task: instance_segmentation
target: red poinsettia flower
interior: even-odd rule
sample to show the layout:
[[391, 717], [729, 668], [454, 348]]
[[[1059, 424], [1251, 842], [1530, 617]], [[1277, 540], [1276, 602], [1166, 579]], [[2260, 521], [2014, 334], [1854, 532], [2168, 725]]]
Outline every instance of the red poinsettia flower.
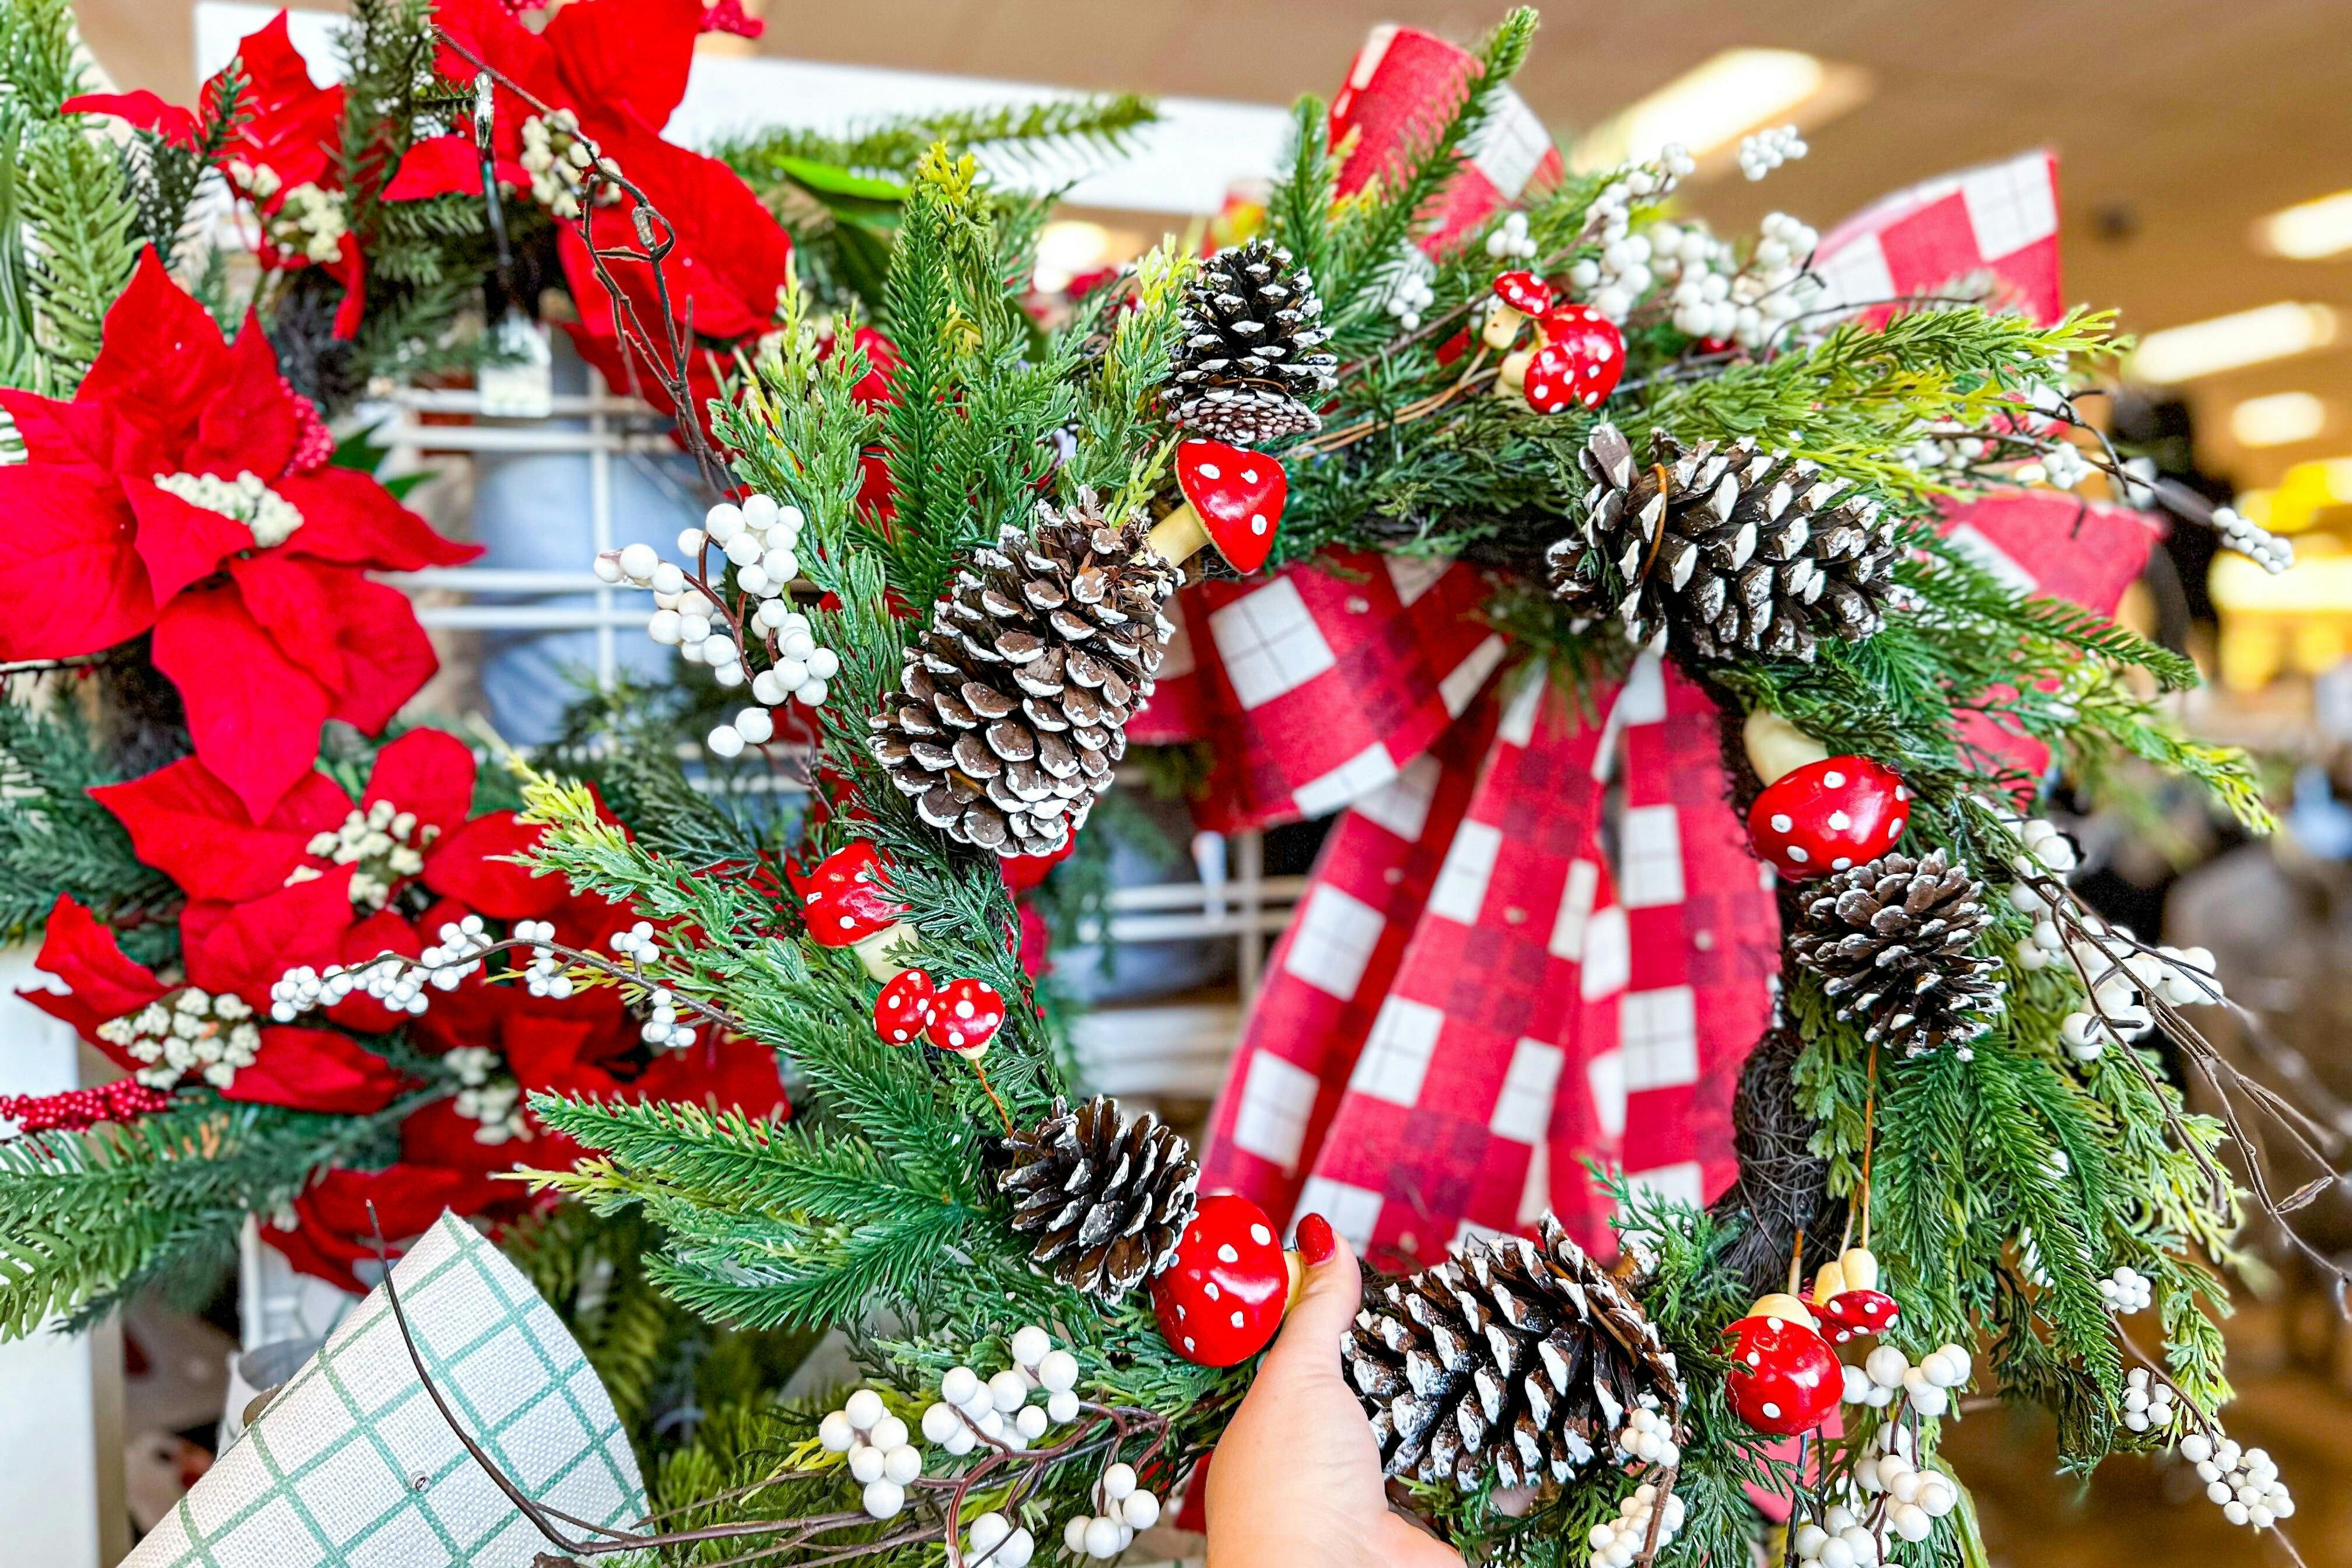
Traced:
[[[573, 0], [536, 33], [522, 25], [501, 0], [438, 0], [436, 19], [458, 43], [546, 106], [547, 115], [501, 88], [492, 123], [493, 173], [501, 184], [526, 192], [566, 220], [578, 215], [582, 193], [569, 148], [582, 137], [617, 164], [676, 230], [677, 243], [663, 264], [673, 319], [700, 340], [732, 342], [766, 330], [787, 273], [791, 238], [744, 183], [722, 163], [667, 142], [659, 133], [682, 98], [704, 9], [700, 0]], [[570, 329], [582, 353], [616, 386], [629, 387], [667, 407], [655, 370], [626, 341], [585, 241], [568, 220], [560, 234], [561, 257], [580, 320]], [[416, 143], [384, 194], [392, 201], [481, 191], [481, 157], [469, 130]], [[661, 332], [664, 320], [647, 265], [607, 258], [607, 268], [648, 331]], [[622, 202], [590, 208], [586, 215], [599, 249], [636, 248], [635, 218]], [[702, 355], [688, 367], [698, 406], [717, 390], [717, 372]], [[457, 81], [471, 81], [477, 68], [455, 50], [444, 50], [440, 68]]]
[[[346, 340], [356, 334], [364, 307], [363, 258], [356, 238], [351, 234], [338, 158], [345, 95], [341, 86], [318, 87], [291, 41], [284, 11], [241, 42], [233, 64], [205, 82], [198, 101], [226, 110], [231, 122], [215, 162], [236, 195], [251, 205], [262, 223], [258, 258], [268, 269], [319, 265], [344, 287], [333, 334]], [[89, 94], [65, 101], [63, 111], [112, 114], [194, 151], [203, 128], [196, 115], [142, 90], [127, 94]], [[226, 93], [233, 72], [242, 72], [233, 106]]]
[[66, 991], [26, 990], [26, 998], [74, 1026], [83, 1038], [145, 1083], [166, 1089], [185, 1083], [206, 1083], [228, 1100], [327, 1112], [362, 1113], [380, 1110], [396, 1096], [404, 1080], [383, 1059], [336, 1030], [271, 1024], [267, 1017], [269, 988], [287, 967], [331, 953], [337, 904], [348, 903], [344, 872], [242, 905], [192, 908], [183, 925], [185, 984], [172, 985], [123, 953], [113, 933], [71, 898], [61, 898], [49, 915], [37, 966], [64, 984]]
[[[263, 1223], [257, 1234], [284, 1255], [298, 1272], [325, 1279], [354, 1294], [364, 1294], [376, 1280], [376, 1235], [385, 1238], [385, 1254], [395, 1258], [405, 1249], [404, 1243], [430, 1229], [446, 1208], [471, 1214], [479, 1207], [480, 1184], [467, 1173], [403, 1161], [375, 1173], [331, 1168], [292, 1202], [290, 1227]], [[371, 1266], [364, 1280], [353, 1270], [363, 1261]]]
[[0, 570], [0, 659], [58, 659], [96, 653], [152, 629], [154, 664], [180, 690], [197, 755], [260, 822], [312, 766], [321, 724], [337, 718], [375, 733], [433, 673], [437, 662], [404, 595], [368, 579], [367, 570], [409, 570], [470, 560], [478, 549], [444, 540], [365, 474], [328, 465], [332, 447], [310, 404], [288, 387], [255, 319], [228, 344], [199, 304], [173, 282], [151, 251], [106, 320], [102, 352], [71, 403], [0, 389], [30, 460], [0, 468], [0, 520], [16, 545]]

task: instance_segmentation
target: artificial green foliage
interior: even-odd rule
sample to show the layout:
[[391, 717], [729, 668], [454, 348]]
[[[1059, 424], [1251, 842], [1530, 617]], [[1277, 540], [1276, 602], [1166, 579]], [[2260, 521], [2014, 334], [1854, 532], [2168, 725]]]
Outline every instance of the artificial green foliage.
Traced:
[[163, 874], [139, 862], [122, 826], [86, 792], [119, 778], [84, 719], [68, 702], [53, 699], [0, 701], [0, 794], [9, 804], [0, 815], [0, 940], [21, 942], [36, 937], [58, 897], [71, 897], [132, 937], [139, 958], [156, 963], [175, 955], [140, 936], [176, 940], [176, 922], [169, 918], [181, 901], [177, 889]]
[[258, 1105], [192, 1104], [87, 1133], [37, 1132], [0, 1145], [0, 1333], [12, 1338], [31, 1332], [54, 1313], [74, 1329], [93, 1323], [144, 1289], [158, 1288], [187, 1305], [204, 1300], [235, 1259], [239, 1232], [249, 1215], [275, 1216], [298, 1195], [316, 1170], [331, 1164], [382, 1164], [393, 1158], [396, 1123], [421, 1102], [412, 1096], [370, 1116], [321, 1115]]

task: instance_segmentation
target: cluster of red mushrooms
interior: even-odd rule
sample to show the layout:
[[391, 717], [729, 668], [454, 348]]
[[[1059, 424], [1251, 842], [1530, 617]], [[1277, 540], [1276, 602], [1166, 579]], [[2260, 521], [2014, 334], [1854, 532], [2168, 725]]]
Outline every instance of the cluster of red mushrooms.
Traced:
[[[1496, 395], [1521, 398], [1538, 413], [1551, 414], [1573, 407], [1597, 409], [1615, 389], [1627, 363], [1622, 335], [1616, 324], [1591, 306], [1559, 299], [1549, 284], [1533, 273], [1518, 269], [1499, 275], [1494, 284], [1494, 299], [1480, 336], [1486, 346], [1504, 355], [1497, 367]], [[1526, 348], [1514, 348], [1523, 321], [1535, 322], [1534, 341]]]
[[1810, 1301], [1790, 1293], [1768, 1293], [1727, 1331], [1731, 1368], [1726, 1389], [1735, 1414], [1758, 1431], [1786, 1436], [1812, 1431], [1838, 1407], [1843, 1392], [1843, 1371], [1833, 1346], [1882, 1331], [1899, 1321], [1899, 1309], [1892, 1298], [1877, 1289], [1878, 1264], [1866, 1247], [1853, 1247], [1818, 1271]]

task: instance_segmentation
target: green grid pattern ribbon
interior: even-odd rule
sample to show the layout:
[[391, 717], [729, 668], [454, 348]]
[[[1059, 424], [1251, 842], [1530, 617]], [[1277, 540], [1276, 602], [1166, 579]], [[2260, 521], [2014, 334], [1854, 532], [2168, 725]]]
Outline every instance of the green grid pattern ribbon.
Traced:
[[[123, 1568], [523, 1568], [549, 1546], [462, 1447], [418, 1381], [381, 1287], [348, 1316], [321, 1350], [266, 1407], [256, 1423], [124, 1563]], [[473, 1437], [534, 1500], [609, 1526], [624, 1526], [645, 1511], [643, 1484], [625, 1435], [594, 1373], [552, 1311], [496, 1247], [447, 1212], [394, 1269], [409, 1325], [434, 1381]]]

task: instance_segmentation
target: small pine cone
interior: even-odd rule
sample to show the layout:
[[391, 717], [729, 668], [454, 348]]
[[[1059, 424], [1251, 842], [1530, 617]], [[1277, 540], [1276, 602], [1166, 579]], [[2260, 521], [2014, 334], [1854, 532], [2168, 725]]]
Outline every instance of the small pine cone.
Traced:
[[1937, 849], [1916, 860], [1893, 853], [1826, 879], [1805, 907], [1802, 925], [1790, 936], [1794, 959], [1818, 974], [1839, 1018], [1859, 1020], [1865, 1038], [1901, 1047], [1915, 1057], [1949, 1044], [1961, 1047], [1986, 1032], [2003, 995], [1999, 960], [1969, 952], [1991, 922], [1983, 885]]
[[978, 547], [933, 610], [930, 627], [907, 649], [898, 691], [870, 720], [872, 753], [924, 820], [959, 840], [1010, 857], [1054, 853], [1082, 825], [1126, 750], [1125, 724], [1152, 690], [1169, 630], [1160, 611], [1179, 575], [1158, 555], [1141, 551], [1149, 522], [1108, 525], [1087, 491], [1066, 510], [1040, 502], [1033, 533], [1005, 529], [995, 545]]
[[1388, 1476], [1475, 1487], [1490, 1473], [1507, 1488], [1562, 1480], [1608, 1453], [1631, 1408], [1648, 1405], [1675, 1415], [1685, 1395], [1673, 1356], [1636, 1300], [1547, 1216], [1538, 1239], [1502, 1236], [1468, 1242], [1460, 1256], [1373, 1291], [1341, 1346], [1349, 1377], [1368, 1410]]
[[1618, 615], [1637, 644], [1676, 635], [1702, 659], [1760, 656], [1811, 660], [1823, 636], [1859, 641], [1881, 630], [1897, 552], [1893, 521], [1881, 516], [1877, 501], [1845, 493], [1848, 481], [1822, 476], [1812, 463], [1763, 451], [1749, 438], [1721, 447], [1710, 440], [1687, 450], [1664, 432], [1654, 435], [1651, 462], [1642, 466], [1621, 431], [1607, 423], [1594, 428], [1580, 460], [1592, 485], [1581, 533], [1554, 542], [1548, 554], [1553, 596], [1589, 616]]
[[1030, 1257], [1034, 1268], [1106, 1301], [1115, 1300], [1168, 1264], [1197, 1207], [1198, 1164], [1186, 1141], [1149, 1112], [1130, 1120], [1109, 1097], [1097, 1096], [1073, 1112], [1058, 1099], [1050, 1116], [1034, 1129], [1007, 1137], [999, 1147], [1007, 1163], [997, 1178], [999, 1189], [1013, 1200], [1013, 1230], [1035, 1238]]
[[1330, 334], [1320, 323], [1322, 306], [1307, 268], [1294, 267], [1288, 252], [1256, 238], [1211, 256], [1186, 293], [1180, 317], [1181, 338], [1171, 353], [1171, 375], [1164, 395], [1170, 420], [1194, 436], [1254, 448], [1319, 428], [1321, 420], [1314, 406], [1336, 386], [1336, 358], [1318, 350]]

